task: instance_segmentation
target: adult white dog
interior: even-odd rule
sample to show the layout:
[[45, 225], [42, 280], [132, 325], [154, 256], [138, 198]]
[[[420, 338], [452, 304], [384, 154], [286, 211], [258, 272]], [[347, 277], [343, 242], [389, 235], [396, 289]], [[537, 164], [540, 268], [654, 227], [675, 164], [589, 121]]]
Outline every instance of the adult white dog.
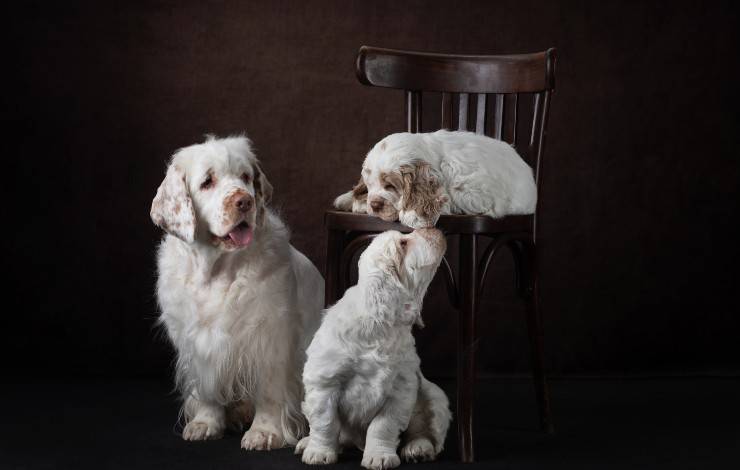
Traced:
[[310, 434], [298, 443], [295, 453], [302, 453], [303, 462], [309, 464], [326, 464], [335, 462], [342, 445], [353, 444], [364, 449], [362, 465], [370, 469], [394, 468], [401, 463], [397, 451], [402, 432], [404, 443], [400, 453], [407, 460], [433, 460], [442, 449], [451, 417], [446, 396], [440, 388], [423, 377], [412, 333], [412, 324], [421, 323], [420, 314], [423, 296], [444, 254], [446, 242], [441, 232], [435, 229], [421, 229], [407, 235], [392, 231], [379, 234], [360, 257], [358, 284], [348, 289], [342, 299], [328, 310], [309, 348], [303, 376], [306, 393], [302, 408], [309, 421]]
[[318, 325], [323, 304], [323, 278], [311, 262], [289, 244], [289, 231], [268, 205], [273, 189], [262, 171], [246, 136], [219, 139], [210, 136], [204, 143], [183, 148], [175, 153], [151, 206], [151, 220], [167, 232], [159, 248], [157, 294], [162, 313], [161, 320], [177, 353], [176, 380], [184, 399], [185, 426], [182, 435], [188, 441], [220, 438], [226, 427], [240, 428], [253, 417], [251, 427], [243, 436], [242, 445], [245, 449], [268, 450], [295, 443], [305, 431], [305, 421], [300, 411], [302, 395], [301, 373], [307, 345]]
[[441, 214], [487, 215], [494, 218], [515, 214], [530, 214], [535, 211], [537, 192], [532, 170], [508, 143], [470, 132], [441, 130], [433, 133], [399, 133], [388, 136], [376, 144], [367, 155], [363, 165], [360, 180], [353, 190], [338, 197], [333, 204], [340, 210], [372, 214], [388, 221], [398, 220], [405, 225], [416, 228], [433, 226]]

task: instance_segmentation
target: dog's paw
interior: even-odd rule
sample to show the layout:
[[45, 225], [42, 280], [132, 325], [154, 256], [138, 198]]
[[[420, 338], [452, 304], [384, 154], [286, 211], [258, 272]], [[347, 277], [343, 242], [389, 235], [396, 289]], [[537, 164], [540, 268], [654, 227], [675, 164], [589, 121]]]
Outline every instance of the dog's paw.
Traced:
[[[327, 448], [311, 446], [309, 441], [307, 446], [303, 449], [302, 462], [309, 465], [323, 465], [336, 463], [338, 459], [337, 452], [334, 450]], [[304, 438], [301, 442], [302, 442], [309, 438]]]
[[363, 454], [363, 458], [361, 463], [362, 467], [372, 470], [384, 470], [398, 467], [400, 464], [400, 458], [395, 453], [366, 453]]
[[298, 442], [295, 447], [294, 454], [298, 455], [302, 454], [310, 442], [310, 436], [306, 436], [299, 441]]
[[421, 462], [434, 460], [436, 456], [434, 447], [430, 440], [424, 437], [416, 438], [406, 443], [401, 449], [400, 454], [403, 459], [408, 462]]
[[244, 435], [241, 441], [241, 447], [246, 450], [272, 450], [280, 448], [284, 446], [285, 442], [283, 438], [272, 432], [258, 429], [249, 429]]
[[334, 208], [343, 211], [352, 211], [353, 203], [354, 198], [352, 190], [347, 192], [342, 194], [335, 199], [333, 203]]
[[182, 434], [182, 439], [189, 441], [194, 441], [220, 439], [223, 435], [223, 428], [215, 425], [215, 423], [211, 423], [195, 420], [188, 423], [185, 427]]

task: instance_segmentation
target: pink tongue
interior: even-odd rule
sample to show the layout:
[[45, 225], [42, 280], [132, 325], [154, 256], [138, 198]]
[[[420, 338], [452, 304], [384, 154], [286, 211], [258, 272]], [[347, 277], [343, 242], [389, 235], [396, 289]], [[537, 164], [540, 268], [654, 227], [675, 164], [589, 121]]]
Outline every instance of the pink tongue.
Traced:
[[231, 231], [227, 234], [236, 246], [242, 247], [246, 246], [251, 242], [253, 233], [251, 228], [241, 225], [236, 227]]

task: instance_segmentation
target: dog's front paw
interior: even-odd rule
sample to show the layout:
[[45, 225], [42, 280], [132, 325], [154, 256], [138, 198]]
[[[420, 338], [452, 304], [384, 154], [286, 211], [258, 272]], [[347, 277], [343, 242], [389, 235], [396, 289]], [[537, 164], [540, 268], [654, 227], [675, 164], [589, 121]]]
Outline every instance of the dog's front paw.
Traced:
[[310, 442], [310, 436], [306, 436], [300, 440], [296, 445], [295, 447], [294, 454], [298, 455], [302, 454]]
[[366, 453], [363, 454], [363, 458], [361, 464], [363, 467], [371, 470], [384, 470], [398, 467], [400, 464], [400, 458], [395, 453]]
[[401, 449], [400, 453], [404, 460], [408, 462], [421, 462], [434, 460], [436, 456], [434, 446], [430, 440], [424, 437], [416, 438], [406, 443]]
[[354, 198], [352, 190], [342, 194], [335, 199], [333, 203], [334, 208], [343, 211], [352, 211]]
[[284, 446], [285, 442], [283, 438], [272, 432], [259, 429], [249, 429], [244, 435], [241, 441], [241, 447], [246, 450], [271, 450], [280, 448]]
[[[338, 459], [337, 453], [335, 450], [323, 447], [311, 446], [310, 440], [304, 449], [303, 448], [302, 462], [309, 465], [323, 465], [336, 463]], [[302, 442], [309, 438], [304, 438], [301, 442]]]
[[209, 423], [205, 421], [193, 420], [195, 421], [188, 422], [183, 431], [182, 436], [183, 440], [192, 441], [220, 439], [223, 435], [223, 428], [213, 423]]

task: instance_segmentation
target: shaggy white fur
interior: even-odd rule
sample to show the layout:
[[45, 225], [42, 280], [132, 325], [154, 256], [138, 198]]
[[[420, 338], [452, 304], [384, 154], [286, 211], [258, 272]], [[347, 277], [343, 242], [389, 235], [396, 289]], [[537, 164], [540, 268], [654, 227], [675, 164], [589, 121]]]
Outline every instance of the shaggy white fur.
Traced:
[[434, 226], [440, 214], [486, 215], [497, 218], [512, 214], [531, 214], [536, 210], [537, 192], [532, 170], [508, 143], [471, 132], [441, 130], [433, 133], [398, 133], [387, 136], [372, 148], [364, 161], [360, 181], [354, 190], [341, 195], [334, 202], [335, 207], [341, 210], [372, 214], [391, 221], [398, 220], [408, 226], [416, 228]]
[[204, 143], [184, 148], [175, 153], [152, 205], [151, 215], [153, 222], [168, 232], [159, 248], [157, 294], [162, 313], [160, 318], [177, 353], [176, 380], [185, 401], [183, 410], [186, 420], [183, 436], [187, 441], [220, 438], [227, 426], [241, 428], [253, 416], [252, 425], [242, 438], [242, 448], [267, 450], [295, 443], [305, 433], [305, 421], [299, 409], [302, 394], [301, 373], [306, 347], [318, 325], [323, 304], [323, 278], [310, 261], [290, 245], [288, 229], [267, 206], [273, 189], [259, 166], [246, 136], [219, 139], [210, 136]]
[[376, 237], [359, 259], [359, 284], [348, 289], [342, 299], [328, 310], [308, 350], [303, 376], [306, 391], [303, 410], [309, 420], [310, 434], [298, 443], [295, 453], [302, 453], [303, 462], [309, 464], [326, 464], [335, 462], [342, 446], [353, 444], [364, 450], [362, 465], [370, 470], [398, 467], [400, 460], [397, 451], [402, 432], [404, 444], [399, 454], [408, 460], [433, 460], [442, 448], [451, 417], [446, 396], [440, 388], [423, 377], [412, 333], [412, 325], [419, 323], [423, 297], [445, 251], [446, 243], [443, 234], [437, 229], [422, 229], [406, 235], [393, 231], [382, 233]]

